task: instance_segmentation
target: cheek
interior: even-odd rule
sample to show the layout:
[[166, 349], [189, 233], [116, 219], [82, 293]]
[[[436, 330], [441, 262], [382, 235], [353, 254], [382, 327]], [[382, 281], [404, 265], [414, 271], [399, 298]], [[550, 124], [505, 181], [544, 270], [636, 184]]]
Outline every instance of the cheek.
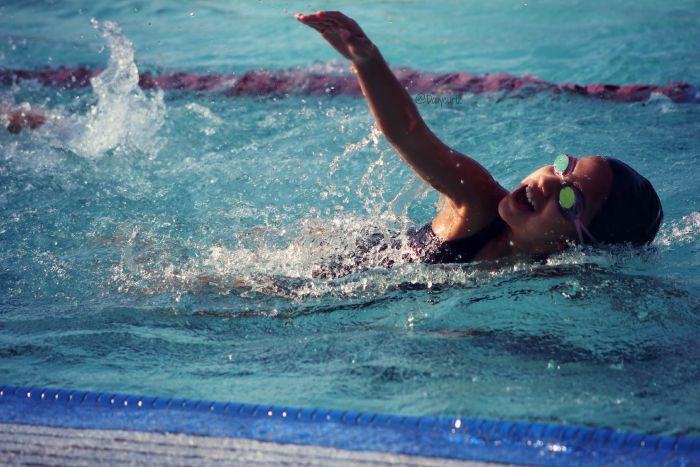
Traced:
[[528, 226], [530, 231], [536, 234], [535, 236], [544, 240], [557, 240], [563, 237], [569, 237], [575, 233], [575, 227], [572, 222], [562, 216], [557, 205], [553, 203], [547, 206], [539, 215], [532, 219]]
[[513, 206], [513, 199], [509, 196], [502, 198], [498, 205], [498, 213], [505, 223], [509, 225], [512, 228], [518, 230], [524, 228], [528, 221], [532, 216], [519, 210]]
[[555, 207], [542, 213], [542, 225], [546, 238], [553, 239], [559, 239], [563, 237], [570, 237], [576, 232], [575, 227], [573, 222], [563, 217], [558, 207]]

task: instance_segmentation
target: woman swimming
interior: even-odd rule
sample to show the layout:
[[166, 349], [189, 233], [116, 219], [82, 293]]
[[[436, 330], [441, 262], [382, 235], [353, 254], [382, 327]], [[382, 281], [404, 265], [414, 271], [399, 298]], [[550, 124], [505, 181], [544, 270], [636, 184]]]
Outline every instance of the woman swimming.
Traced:
[[426, 126], [410, 96], [391, 71], [378, 49], [354, 20], [337, 11], [321, 11], [314, 14], [295, 14], [296, 19], [320, 32], [324, 39], [342, 55], [351, 61], [361, 88], [379, 128], [400, 156], [420, 177], [446, 197], [433, 221], [412, 235], [412, 246], [422, 261], [434, 263], [466, 262], [474, 260], [490, 260], [510, 256], [539, 256], [562, 251], [570, 242], [589, 243], [621, 243], [646, 244], [654, 239], [663, 217], [660, 201], [650, 182], [620, 160], [597, 156], [577, 158], [567, 154], [560, 154], [551, 165], [545, 166], [528, 175], [516, 189], [509, 193], [497, 183], [489, 172], [473, 159], [447, 146]]

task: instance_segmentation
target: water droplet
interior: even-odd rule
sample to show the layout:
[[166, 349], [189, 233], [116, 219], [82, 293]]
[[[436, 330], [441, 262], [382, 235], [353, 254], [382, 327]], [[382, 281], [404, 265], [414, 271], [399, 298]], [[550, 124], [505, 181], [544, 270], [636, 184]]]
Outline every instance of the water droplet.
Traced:
[[550, 370], [560, 370], [561, 367], [555, 361], [551, 360], [550, 360], [547, 365], [547, 369]]

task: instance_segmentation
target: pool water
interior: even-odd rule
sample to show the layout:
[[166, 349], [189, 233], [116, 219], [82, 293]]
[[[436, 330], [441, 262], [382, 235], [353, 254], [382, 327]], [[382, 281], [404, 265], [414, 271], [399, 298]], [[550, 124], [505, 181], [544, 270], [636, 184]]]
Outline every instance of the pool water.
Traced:
[[[45, 127], [18, 135], [0, 132], [0, 357], [1, 383], [417, 415], [443, 415], [580, 424], [654, 433], [700, 435], [700, 198], [696, 173], [700, 105], [673, 103], [661, 94], [633, 105], [544, 92], [521, 100], [504, 94], [466, 95], [449, 105], [419, 105], [428, 124], [449, 144], [481, 161], [509, 190], [534, 169], [552, 161], [558, 152], [611, 155], [625, 160], [653, 181], [664, 205], [665, 222], [651, 248], [587, 251], [575, 248], [538, 263], [504, 261], [480, 265], [424, 265], [402, 261], [406, 250], [371, 248], [349, 275], [323, 279], [316, 274], [330, 263], [347, 261], [369, 235], [394, 233], [401, 241], [409, 228], [423, 225], [433, 215], [438, 197], [399, 160], [373, 124], [364, 99], [352, 96], [227, 97], [215, 92], [141, 91], [136, 84], [137, 71], [235, 74], [250, 70], [288, 68], [333, 72], [348, 69], [316, 33], [292, 20], [291, 12], [320, 10], [321, 2], [248, 2], [244, 4], [135, 2], [4, 2], [0, 7], [0, 67], [22, 69], [81, 65], [108, 69], [86, 89], [63, 89], [26, 81], [0, 88], [0, 101], [43, 105], [49, 118]], [[360, 7], [346, 0], [332, 4], [357, 19], [392, 64], [423, 70], [533, 74], [554, 83], [697, 83], [700, 75], [698, 2], [637, 1], [497, 2], [386, 1]]]

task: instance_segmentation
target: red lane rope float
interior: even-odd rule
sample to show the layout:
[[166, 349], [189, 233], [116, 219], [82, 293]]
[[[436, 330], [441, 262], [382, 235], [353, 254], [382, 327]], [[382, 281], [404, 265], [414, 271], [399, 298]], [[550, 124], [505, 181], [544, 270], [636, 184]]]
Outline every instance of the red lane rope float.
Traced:
[[[580, 85], [571, 83], [555, 84], [533, 76], [518, 76], [504, 73], [479, 75], [467, 72], [440, 73], [417, 71], [407, 67], [393, 70], [401, 84], [412, 94], [428, 93], [433, 95], [474, 94], [505, 92], [516, 98], [524, 98], [540, 92], [550, 92], [556, 94], [569, 94], [592, 98], [623, 102], [645, 102], [654, 94], [660, 94], [677, 103], [700, 103], [700, 93], [697, 87], [685, 82], [673, 82], [663, 86], [644, 84], [621, 85], [603, 84]], [[293, 95], [361, 95], [361, 90], [354, 75], [347, 73], [327, 73], [301, 69], [285, 69], [281, 70], [251, 70], [238, 75], [200, 74], [182, 72], [158, 74], [146, 72], [139, 74], [139, 86], [144, 89], [160, 88], [164, 90], [220, 92], [227, 96], [272, 96], [281, 97]], [[8, 86], [33, 79], [43, 85], [72, 89], [89, 87], [91, 78], [100, 74], [102, 70], [93, 70], [83, 67], [46, 67], [39, 70], [0, 69], [0, 85]]]

